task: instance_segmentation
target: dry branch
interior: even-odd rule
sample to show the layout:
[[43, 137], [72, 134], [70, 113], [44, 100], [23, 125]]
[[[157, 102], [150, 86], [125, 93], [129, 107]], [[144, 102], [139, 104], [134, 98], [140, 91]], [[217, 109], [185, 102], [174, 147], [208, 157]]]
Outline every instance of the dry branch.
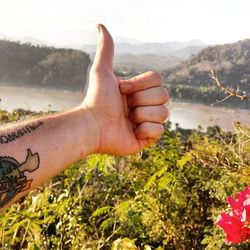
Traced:
[[239, 88], [238, 87], [235, 91], [234, 89], [223, 86], [218, 78], [216, 73], [212, 69], [210, 77], [219, 88], [220, 90], [226, 94], [227, 94], [227, 97], [222, 100], [221, 100], [215, 103], [219, 103], [222, 102], [231, 97], [236, 97], [241, 99], [242, 100], [248, 100], [250, 99], [244, 92], [242, 93], [239, 92]]

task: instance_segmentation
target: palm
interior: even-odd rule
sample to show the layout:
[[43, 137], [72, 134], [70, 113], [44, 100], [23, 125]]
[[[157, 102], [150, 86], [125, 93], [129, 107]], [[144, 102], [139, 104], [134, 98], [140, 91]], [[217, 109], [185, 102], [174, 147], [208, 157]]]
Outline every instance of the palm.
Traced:
[[[141, 149], [140, 143], [143, 143], [137, 139], [135, 135], [133, 130], [133, 126], [134, 126], [128, 117], [129, 109], [128, 104], [127, 106], [126, 96], [121, 94], [119, 88], [119, 79], [114, 75], [113, 71], [103, 71], [99, 71], [91, 72], [90, 79], [89, 87], [85, 102], [91, 109], [91, 111], [97, 119], [98, 127], [102, 128], [102, 130], [100, 142], [101, 143], [100, 150], [102, 152], [111, 154], [116, 155], [124, 155], [140, 151]], [[92, 98], [88, 98], [89, 95]]]

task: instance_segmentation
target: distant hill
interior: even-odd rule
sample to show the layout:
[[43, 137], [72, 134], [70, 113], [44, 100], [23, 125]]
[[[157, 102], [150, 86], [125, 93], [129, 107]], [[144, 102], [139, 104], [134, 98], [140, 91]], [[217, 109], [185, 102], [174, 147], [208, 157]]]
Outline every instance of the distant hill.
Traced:
[[118, 55], [115, 55], [114, 62], [115, 67], [118, 71], [125, 72], [138, 72], [138, 73], [149, 70], [158, 70], [156, 71], [162, 70], [178, 65], [178, 64], [183, 61], [179, 58], [174, 56], [163, 56], [151, 54], [136, 55], [132, 54], [122, 54]]
[[79, 90], [83, 88], [83, 85], [86, 81], [88, 67], [90, 63], [90, 59], [88, 55], [80, 51], [69, 49], [57, 49], [50, 47], [35, 46], [30, 44], [22, 44], [18, 42], [12, 42], [4, 40], [0, 40], [0, 82], [3, 84], [7, 84], [47, 88], [57, 88], [73, 90]]
[[[141, 72], [147, 70], [163, 70], [178, 65], [179, 63], [193, 55], [197, 54], [199, 52], [204, 48], [208, 46], [204, 44], [198, 40], [192, 40], [185, 42], [178, 42], [156, 43], [129, 43], [119, 42], [115, 44], [115, 67], [118, 71], [125, 72]], [[81, 48], [89, 54], [93, 60], [95, 52], [96, 48], [96, 45], [86, 45]]]
[[[48, 31], [37, 31], [33, 37], [26, 35], [10, 35], [0, 32], [0, 39], [3, 39], [11, 41], [19, 41], [22, 43], [31, 43], [34, 45], [39, 45], [43, 46], [45, 45], [52, 46], [58, 48], [70, 48], [84, 51], [90, 54], [95, 52], [97, 41], [97, 32], [93, 30], [91, 31], [84, 30], [80, 31], [78, 30], [59, 30], [53, 31], [46, 30]], [[127, 37], [114, 36], [114, 41], [116, 45], [116, 54], [133, 54], [137, 55], [146, 54], [152, 54], [164, 56], [172, 52], [184, 49], [186, 47], [196, 47], [197, 49], [195, 53], [203, 47], [203, 48], [208, 46], [196, 38], [192, 40], [184, 42], [164, 42], [166, 43], [147, 42]], [[172, 55], [175, 56], [175, 53]]]
[[[46, 30], [48, 31], [37, 31], [34, 36], [20, 35], [8, 35], [0, 32], [0, 39], [4, 40], [15, 41], [19, 41], [22, 43], [32, 43], [33, 45], [52, 46], [58, 48], [70, 48], [74, 49], [81, 50], [84, 44], [95, 45], [97, 44], [97, 32], [93, 30], [94, 31], [89, 31], [67, 30], [57, 30], [52, 31]], [[119, 37], [114, 36], [115, 43], [121, 43], [140, 44], [145, 42], [127, 37]]]
[[[148, 70], [162, 70], [167, 69], [173, 67], [177, 65], [184, 60], [197, 53], [207, 46], [198, 40], [193, 40], [185, 42], [178, 42], [156, 43], [141, 43], [139, 42], [135, 43], [121, 42], [125, 40], [121, 39], [115, 45], [115, 67], [117, 71], [126, 74], [130, 75], [142, 72]], [[96, 50], [96, 45], [85, 45], [81, 48], [85, 51], [90, 54], [91, 58], [93, 58]]]
[[205, 48], [209, 47], [206, 45], [199, 45], [201, 46], [195, 45], [191, 45], [189, 46], [175, 50], [170, 54], [174, 55], [179, 58], [185, 60], [185, 59], [189, 59], [191, 56], [195, 56], [197, 54]]
[[[188, 98], [187, 89], [190, 93], [195, 92], [194, 88], [200, 89], [206, 102], [214, 101], [223, 97], [218, 91], [210, 77], [210, 71], [215, 69], [221, 82], [226, 86], [235, 89], [239, 88], [240, 91], [250, 93], [250, 38], [236, 43], [222, 45], [210, 47], [203, 50], [195, 56], [175, 67], [162, 72], [166, 83], [173, 92], [173, 96], [179, 96], [179, 98], [192, 99], [194, 98], [191, 94]], [[206, 98], [205, 92], [210, 98]]]
[[[120, 42], [116, 43], [115, 49], [115, 53], [118, 55], [131, 54], [136, 55], [140, 55], [151, 54], [159, 56], [176, 56], [181, 58], [179, 59], [185, 59], [192, 55], [197, 53], [209, 45], [207, 45], [198, 40], [190, 40], [192, 41], [182, 42], [177, 42], [155, 43], [136, 43], [136, 44]], [[85, 45], [81, 48], [88, 53], [94, 53], [96, 49], [96, 45]]]

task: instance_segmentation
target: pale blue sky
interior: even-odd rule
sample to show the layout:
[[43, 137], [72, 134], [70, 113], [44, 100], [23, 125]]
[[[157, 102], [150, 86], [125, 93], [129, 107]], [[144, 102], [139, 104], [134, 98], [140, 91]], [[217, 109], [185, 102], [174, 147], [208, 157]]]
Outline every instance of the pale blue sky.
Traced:
[[[217, 43], [234, 42], [241, 39], [250, 38], [250, 0], [123, 0], [27, 0], [0, 0], [0, 32], [10, 35], [18, 35], [33, 36], [45, 40], [58, 39], [68, 39], [72, 31], [75, 32], [87, 30], [94, 31], [96, 23], [104, 23], [114, 35], [134, 38], [139, 40], [163, 42], [170, 41], [184, 41], [196, 38], [208, 43]], [[55, 35], [58, 32], [64, 36]]]

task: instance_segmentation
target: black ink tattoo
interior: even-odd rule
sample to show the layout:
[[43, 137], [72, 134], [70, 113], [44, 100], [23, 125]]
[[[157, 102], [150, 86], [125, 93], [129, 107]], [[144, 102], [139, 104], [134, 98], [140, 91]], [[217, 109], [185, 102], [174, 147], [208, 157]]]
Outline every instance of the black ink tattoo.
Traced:
[[30, 185], [33, 180], [27, 180], [27, 178], [24, 174], [25, 171], [32, 172], [39, 168], [40, 162], [40, 158], [38, 153], [32, 153], [29, 148], [27, 151], [27, 156], [24, 162], [20, 164], [12, 157], [0, 157], [0, 209], [13, 199], [17, 194], [26, 190], [30, 189]]
[[9, 133], [5, 135], [0, 135], [0, 144], [6, 144], [19, 138], [20, 137], [24, 136], [24, 135], [29, 133], [35, 130], [39, 127], [43, 125], [45, 123], [41, 121], [36, 121], [38, 122], [34, 122], [31, 124], [21, 128], [16, 131]]

